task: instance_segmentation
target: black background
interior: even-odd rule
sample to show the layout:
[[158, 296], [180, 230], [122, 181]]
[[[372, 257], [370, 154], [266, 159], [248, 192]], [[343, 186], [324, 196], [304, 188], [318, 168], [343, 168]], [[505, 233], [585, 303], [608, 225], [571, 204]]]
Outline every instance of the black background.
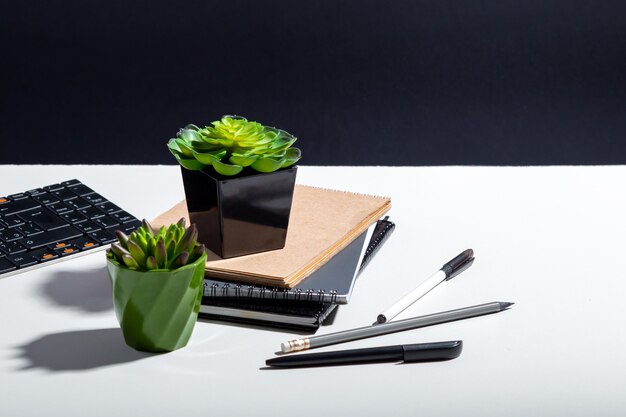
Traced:
[[224, 114], [239, 114], [268, 125], [280, 126], [298, 136], [304, 164], [355, 165], [528, 164], [609, 164], [626, 163], [626, 2], [620, 1], [306, 1], [73, 1], [3, 1], [0, 23], [2, 42], [2, 90], [0, 97], [0, 163], [175, 163], [164, 144], [185, 123], [206, 124]]

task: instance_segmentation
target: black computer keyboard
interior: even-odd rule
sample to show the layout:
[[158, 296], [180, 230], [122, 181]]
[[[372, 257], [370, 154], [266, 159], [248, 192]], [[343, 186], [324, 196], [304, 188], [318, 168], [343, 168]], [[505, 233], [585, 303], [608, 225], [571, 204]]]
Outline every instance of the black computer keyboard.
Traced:
[[129, 234], [141, 224], [139, 220], [76, 179], [58, 183], [0, 198], [0, 278], [81, 255], [87, 252], [105, 248], [116, 239], [114, 233], [117, 229]]

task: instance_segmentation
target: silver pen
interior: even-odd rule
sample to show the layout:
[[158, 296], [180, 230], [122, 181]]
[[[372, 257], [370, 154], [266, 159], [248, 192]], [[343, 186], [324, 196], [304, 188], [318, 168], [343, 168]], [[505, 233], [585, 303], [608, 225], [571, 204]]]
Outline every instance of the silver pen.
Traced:
[[323, 335], [289, 341], [281, 344], [281, 352], [286, 353], [330, 345], [360, 339], [432, 325], [453, 321], [499, 312], [505, 310], [515, 303], [509, 302], [492, 302], [483, 304], [446, 311], [388, 323], [374, 325]]

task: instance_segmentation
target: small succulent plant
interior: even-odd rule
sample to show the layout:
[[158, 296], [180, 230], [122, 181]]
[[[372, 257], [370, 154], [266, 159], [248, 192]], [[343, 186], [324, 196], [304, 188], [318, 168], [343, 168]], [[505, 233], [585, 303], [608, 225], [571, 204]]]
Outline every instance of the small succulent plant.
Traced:
[[168, 145], [169, 150], [183, 167], [190, 170], [199, 170], [211, 165], [217, 173], [227, 176], [237, 175], [246, 167], [261, 172], [271, 172], [294, 165], [301, 157], [301, 152], [298, 148], [292, 147], [297, 138], [284, 130], [266, 126], [239, 116], [223, 116], [221, 120], [212, 122], [210, 126], [202, 128], [192, 124], [186, 126], [179, 131], [177, 137], [169, 140]]
[[142, 225], [128, 236], [120, 231], [116, 231], [118, 241], [113, 243], [107, 251], [107, 257], [128, 268], [142, 271], [161, 270], [173, 270], [196, 261], [204, 254], [204, 245], [197, 243], [197, 228], [193, 224], [185, 230], [185, 219], [181, 218], [178, 223], [170, 225], [167, 229], [164, 225], [156, 232], [146, 220], [142, 220]]

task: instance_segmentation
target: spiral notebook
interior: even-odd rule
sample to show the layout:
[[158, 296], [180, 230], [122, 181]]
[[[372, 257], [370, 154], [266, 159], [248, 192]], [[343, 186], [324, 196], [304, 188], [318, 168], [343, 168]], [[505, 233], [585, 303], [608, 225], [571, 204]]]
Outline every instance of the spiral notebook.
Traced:
[[291, 289], [267, 286], [258, 286], [232, 281], [228, 281], [206, 278], [204, 282], [204, 295], [206, 299], [213, 298], [233, 298], [310, 301], [345, 304], [349, 301], [356, 278], [384, 243], [394, 229], [395, 224], [388, 220], [388, 216], [378, 222], [332, 258], [324, 265], [295, 287]]
[[[395, 225], [387, 217], [378, 221], [371, 229], [372, 234], [364, 233], [294, 289], [247, 286], [232, 282], [227, 282], [210, 279], [205, 279], [205, 292], [200, 309], [199, 318], [204, 319], [249, 324], [257, 326], [276, 327], [308, 331], [314, 331], [333, 317], [339, 303], [348, 303], [356, 278], [368, 264], [394, 229]], [[339, 289], [328, 291], [324, 289], [326, 284], [336, 285]]]

